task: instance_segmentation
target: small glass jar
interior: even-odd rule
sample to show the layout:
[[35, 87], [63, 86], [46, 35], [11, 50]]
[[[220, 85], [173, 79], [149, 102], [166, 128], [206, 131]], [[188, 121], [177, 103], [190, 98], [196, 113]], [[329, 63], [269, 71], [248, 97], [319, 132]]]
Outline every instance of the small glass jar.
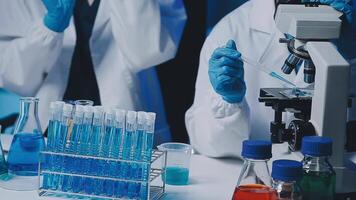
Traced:
[[303, 199], [308, 200], [315, 199], [330, 200], [334, 199], [335, 192], [336, 178], [336, 174], [332, 166], [329, 161], [329, 157], [331, 156], [332, 152], [332, 139], [330, 138], [315, 136], [309, 136], [303, 138], [302, 143], [302, 153], [305, 155], [302, 161], [304, 174], [301, 183], [302, 188], [303, 192]]
[[272, 167], [272, 177], [273, 179], [272, 188], [276, 190], [278, 200], [302, 200], [302, 193], [301, 188], [299, 182], [302, 179], [303, 173], [302, 163], [297, 161], [289, 160], [277, 160], [273, 162]]
[[232, 199], [235, 200], [248, 200], [253, 199], [268, 200], [272, 200], [276, 198], [275, 190], [271, 189], [272, 182], [267, 163], [272, 156], [271, 149], [272, 151], [272, 146], [271, 142], [267, 141], [255, 140], [247, 140], [243, 142], [242, 156], [244, 159], [244, 163], [238, 179], [234, 193]]

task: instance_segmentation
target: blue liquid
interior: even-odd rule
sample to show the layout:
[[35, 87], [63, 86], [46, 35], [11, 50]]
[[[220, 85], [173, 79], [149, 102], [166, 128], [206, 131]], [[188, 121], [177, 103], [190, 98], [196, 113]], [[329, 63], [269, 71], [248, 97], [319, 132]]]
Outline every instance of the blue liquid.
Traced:
[[[60, 123], [57, 134], [56, 135], [56, 140], [53, 145], [54, 145], [54, 147], [53, 151], [56, 152], [62, 153], [64, 151], [66, 140], [67, 135], [68, 127], [66, 124]], [[63, 157], [59, 156], [54, 156], [53, 170], [52, 171], [58, 172], [62, 172], [63, 170]], [[53, 174], [51, 186], [52, 184], [52, 189], [56, 190], [57, 189], [61, 189], [62, 187], [62, 182], [63, 176], [59, 175], [54, 175]]]
[[189, 180], [189, 170], [188, 168], [176, 167], [167, 167], [165, 170], [164, 175], [163, 173], [162, 178], [163, 182], [165, 178], [167, 184], [172, 185], [187, 185]]
[[[153, 146], [154, 134], [152, 133], [148, 133], [146, 132], [143, 137], [144, 142], [143, 159], [146, 162], [150, 162], [151, 160]], [[144, 177], [142, 178], [146, 181], [147, 181], [149, 177], [149, 173], [150, 169], [149, 170], [149, 165], [148, 165], [144, 167], [143, 174]]]
[[[81, 131], [82, 125], [80, 124], [74, 124], [68, 143], [65, 148], [65, 153], [74, 154], [76, 154], [78, 150], [78, 145], [79, 135]], [[76, 169], [77, 165], [73, 164], [77, 162], [78, 158], [70, 157], [66, 157], [65, 156], [63, 166], [64, 164], [64, 172], [69, 173], [75, 173]], [[67, 176], [66, 175], [63, 179], [63, 183], [62, 190], [65, 191], [72, 191], [72, 189], [77, 187], [77, 185], [73, 185], [73, 177]]]
[[[48, 128], [47, 145], [47, 151], [54, 151], [55, 149], [56, 136], [57, 132], [59, 129], [60, 122], [56, 120], [51, 120], [50, 119]], [[43, 183], [43, 187], [46, 188], [54, 188], [57, 187], [53, 185], [53, 179], [54, 175], [52, 174], [44, 174]], [[50, 167], [52, 167], [54, 163], [54, 156], [50, 155], [47, 155], [46, 158], [47, 165]]]
[[[99, 156], [100, 151], [101, 135], [101, 128], [103, 128], [99, 125], [94, 125], [93, 127], [93, 131], [90, 140], [90, 147], [88, 153], [88, 155], [93, 156]], [[94, 179], [88, 179], [85, 184], [85, 192], [88, 194], [93, 194], [95, 190], [95, 195], [99, 195], [99, 194], [97, 189], [100, 183], [100, 180]], [[88, 173], [90, 175], [99, 175], [98, 172], [99, 165], [97, 160], [89, 159], [89, 162], [87, 163]]]
[[44, 150], [45, 146], [43, 135], [40, 133], [19, 133], [15, 134], [11, 145], [8, 157], [8, 165], [9, 173], [17, 175], [28, 176], [37, 176], [38, 172], [38, 165], [40, 158], [39, 152]]
[[[80, 142], [79, 147], [79, 154], [82, 155], [88, 155], [89, 149], [89, 142], [91, 134], [92, 127], [91, 124], [84, 124], [83, 126], [83, 130], [82, 130], [79, 138]], [[76, 189], [73, 190], [73, 192], [79, 192], [83, 190], [84, 190], [84, 186], [86, 182], [86, 179], [84, 178], [78, 177], [74, 177], [73, 184], [77, 185]], [[78, 170], [85, 174], [88, 174], [88, 170], [87, 166], [89, 166], [88, 161], [88, 159], [78, 159], [78, 163], [76, 165], [78, 166]]]

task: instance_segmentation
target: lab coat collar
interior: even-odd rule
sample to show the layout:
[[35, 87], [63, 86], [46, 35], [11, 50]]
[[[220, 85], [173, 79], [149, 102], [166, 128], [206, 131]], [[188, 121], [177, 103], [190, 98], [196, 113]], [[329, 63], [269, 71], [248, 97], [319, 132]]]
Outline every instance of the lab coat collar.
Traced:
[[266, 33], [271, 34], [274, 32], [275, 28], [274, 14], [275, 10], [275, 4], [274, 0], [251, 0], [252, 6], [251, 11], [249, 15], [250, 28], [254, 30], [260, 31]]

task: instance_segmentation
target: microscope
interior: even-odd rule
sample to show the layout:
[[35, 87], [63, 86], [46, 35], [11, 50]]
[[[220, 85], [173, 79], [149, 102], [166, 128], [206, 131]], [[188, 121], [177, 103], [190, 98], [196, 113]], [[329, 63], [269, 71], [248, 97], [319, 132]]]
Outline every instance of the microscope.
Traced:
[[[304, 82], [312, 85], [312, 87], [302, 89], [280, 88], [261, 88], [259, 101], [272, 108], [275, 113], [274, 120], [270, 125], [271, 139], [272, 143], [288, 143], [289, 151], [294, 154], [293, 158], [303, 159], [300, 151], [303, 136], [316, 135], [329, 137], [333, 139], [333, 154], [330, 160], [337, 174], [336, 187], [336, 191], [339, 195], [340, 199], [354, 198], [356, 193], [356, 172], [348, 169], [344, 167], [346, 162], [345, 151], [347, 123], [347, 108], [351, 106], [351, 102], [349, 98], [349, 82], [350, 66], [337, 49], [330, 41], [339, 38], [342, 22], [340, 18], [343, 14], [328, 6], [324, 5], [308, 4], [302, 2], [298, 4], [277, 4], [275, 16], [276, 25], [279, 30], [286, 35], [286, 38], [281, 38], [280, 42], [286, 44], [290, 54], [281, 69], [283, 73], [290, 74], [303, 65]], [[295, 119], [290, 122], [287, 127], [282, 118], [284, 112], [293, 113]]]

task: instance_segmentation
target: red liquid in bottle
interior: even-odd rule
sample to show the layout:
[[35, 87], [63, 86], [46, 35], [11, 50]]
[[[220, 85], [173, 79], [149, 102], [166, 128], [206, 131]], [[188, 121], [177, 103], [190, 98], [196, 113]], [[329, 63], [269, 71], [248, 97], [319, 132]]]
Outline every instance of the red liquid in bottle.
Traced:
[[263, 185], [255, 184], [251, 184], [249, 185], [242, 185], [236, 188], [233, 195], [232, 200], [254, 200], [252, 199], [261, 200], [275, 200], [279, 199], [277, 197], [276, 191], [267, 186]]

